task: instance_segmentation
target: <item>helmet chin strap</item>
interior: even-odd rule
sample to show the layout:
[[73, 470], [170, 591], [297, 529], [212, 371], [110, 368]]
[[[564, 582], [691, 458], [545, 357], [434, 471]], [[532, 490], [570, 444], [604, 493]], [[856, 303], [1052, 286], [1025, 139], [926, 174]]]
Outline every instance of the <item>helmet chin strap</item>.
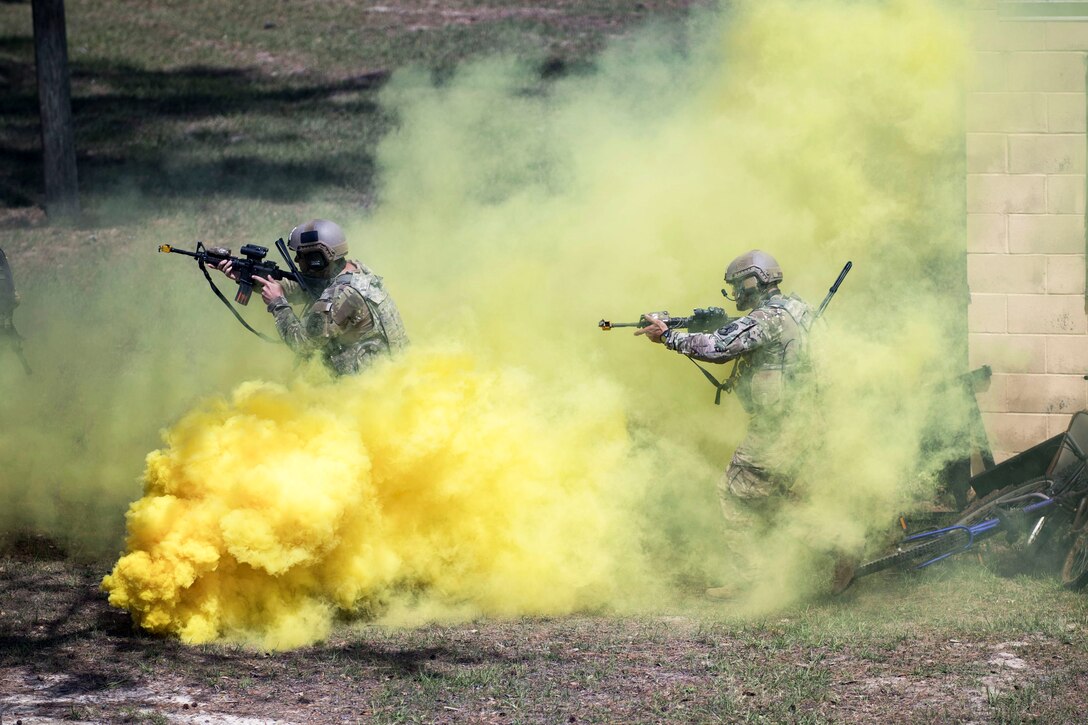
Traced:
[[334, 278], [340, 275], [346, 267], [347, 261], [344, 257], [340, 259], [333, 260], [326, 269], [326, 276], [330, 279]]
[[765, 287], [759, 286], [753, 288], [736, 290], [734, 295], [730, 295], [726, 289], [721, 289], [722, 295], [728, 300], [734, 303], [740, 311], [751, 310], [756, 308], [760, 303], [774, 294], [781, 294], [781, 293], [776, 283]]

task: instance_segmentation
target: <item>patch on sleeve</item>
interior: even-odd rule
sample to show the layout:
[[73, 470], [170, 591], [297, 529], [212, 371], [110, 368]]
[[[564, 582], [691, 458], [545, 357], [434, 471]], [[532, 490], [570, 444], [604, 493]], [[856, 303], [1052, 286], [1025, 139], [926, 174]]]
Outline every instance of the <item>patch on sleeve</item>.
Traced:
[[737, 333], [741, 329], [737, 321], [732, 321], [727, 325], [718, 329], [717, 334], [724, 337], [728, 337]]

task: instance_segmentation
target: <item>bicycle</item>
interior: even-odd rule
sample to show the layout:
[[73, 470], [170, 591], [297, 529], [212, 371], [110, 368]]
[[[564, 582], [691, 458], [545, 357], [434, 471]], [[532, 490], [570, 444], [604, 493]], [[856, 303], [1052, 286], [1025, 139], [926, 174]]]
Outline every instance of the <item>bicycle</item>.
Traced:
[[[861, 577], [891, 568], [906, 569], [922, 569], [972, 548], [976, 543], [1004, 532], [1014, 541], [1027, 534], [1027, 547], [1037, 546], [1057, 534], [1073, 537], [1073, 542], [1066, 556], [1062, 570], [1062, 582], [1069, 589], [1079, 589], [1088, 583], [1088, 476], [1088, 410], [1074, 415], [1065, 433], [1039, 446], [1056, 443], [1056, 450], [1043, 475], [990, 491], [963, 510], [957, 520], [950, 525], [906, 536], [893, 551], [856, 567], [842, 590]], [[1022, 464], [1010, 460], [1013, 468]]]

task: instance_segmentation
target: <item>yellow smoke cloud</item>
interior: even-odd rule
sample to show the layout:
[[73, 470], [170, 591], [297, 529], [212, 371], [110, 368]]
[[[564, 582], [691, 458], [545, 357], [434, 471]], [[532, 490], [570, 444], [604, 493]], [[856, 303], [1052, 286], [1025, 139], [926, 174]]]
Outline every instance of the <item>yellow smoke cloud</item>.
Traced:
[[184, 418], [167, 434], [167, 447], [148, 456], [145, 496], [128, 511], [129, 551], [104, 582], [112, 604], [130, 609], [141, 626], [192, 642], [257, 633], [263, 647], [287, 647], [304, 643], [326, 632], [333, 609], [352, 612], [380, 610], [398, 592], [425, 591], [431, 601], [468, 612], [508, 615], [562, 613], [611, 601], [622, 573], [634, 563], [621, 552], [634, 550], [638, 540], [624, 525], [640, 480], [647, 479], [630, 449], [624, 413], [616, 389], [602, 384], [548, 395], [549, 408], [536, 403], [541, 391], [529, 375], [487, 366], [465, 352], [416, 349], [395, 363], [381, 364], [366, 375], [336, 383], [244, 384], [227, 400], [214, 400]]
[[[933, 492], [935, 471], [962, 449], [963, 400], [947, 399], [937, 384], [965, 371], [966, 318], [962, 86], [967, 46], [963, 19], [956, 4], [917, 0], [866, 3], [772, 1], [735, 4], [735, 12], [698, 15], [687, 31], [682, 55], [669, 33], [645, 36], [605, 53], [596, 76], [535, 95], [508, 91], [531, 83], [500, 63], [475, 65], [449, 86], [434, 91], [410, 75], [394, 79], [386, 100], [401, 112], [401, 129], [383, 147], [385, 202], [357, 233], [408, 251], [391, 261], [397, 277], [428, 280], [424, 306], [456, 311], [438, 321], [444, 330], [461, 327], [490, 358], [566, 375], [606, 375], [626, 386], [629, 415], [655, 437], [692, 446], [662, 446], [653, 490], [663, 500], [709, 500], [712, 481], [669, 475], [690, 454], [722, 470], [743, 432], [744, 417], [734, 402], [717, 409], [698, 373], [680, 359], [622, 337], [601, 338], [592, 322], [667, 306], [674, 314], [713, 303], [723, 267], [733, 256], [755, 246], [772, 252], [786, 269], [786, 287], [817, 303], [847, 258], [856, 266], [812, 341], [821, 394], [791, 419], [787, 436], [796, 450], [812, 450], [790, 503], [769, 535], [751, 537], [750, 552], [765, 573], [749, 603], [756, 608], [779, 605], [813, 590], [826, 568], [811, 565], [834, 551], [860, 552], [869, 536], [901, 508]], [[713, 526], [667, 507], [658, 512], [657, 524], [715, 541]]]
[[[84, 248], [57, 250], [50, 259], [51, 267], [36, 272], [15, 262], [15, 275], [23, 300], [14, 317], [34, 373], [28, 377], [4, 344], [0, 346], [0, 534], [30, 529], [53, 535], [74, 556], [86, 559], [115, 555], [123, 535], [123, 511], [140, 491], [141, 460], [160, 441], [159, 430], [213, 391], [227, 390], [250, 377], [288, 375], [292, 362], [267, 345], [239, 332], [219, 303], [199, 286], [204, 284], [194, 266], [154, 253], [154, 242], [192, 238], [194, 231], [172, 223], [162, 231], [165, 238], [146, 240], [133, 253], [115, 229], [108, 241], [88, 242]], [[46, 236], [40, 244], [48, 250], [53, 241]], [[2, 241], [11, 255], [18, 247]]]
[[[715, 303], [722, 268], [735, 255], [756, 246], [774, 253], [786, 271], [786, 285], [816, 304], [847, 258], [856, 267], [812, 341], [821, 390], [786, 426], [792, 449], [805, 454], [805, 468], [775, 527], [749, 536], [745, 553], [763, 573], [738, 610], [761, 612], [818, 592], [836, 554], [857, 554], [900, 508], [932, 493], [936, 471], [961, 449], [962, 406], [944, 399], [936, 383], [964, 372], [965, 309], [961, 87], [966, 43], [957, 9], [933, 0], [793, 2], [771, 0], [698, 13], [688, 27], [651, 30], [604, 53], [595, 74], [542, 87], [523, 67], [501, 59], [474, 64], [438, 88], [423, 73], [400, 72], [383, 94], [400, 123], [380, 148], [383, 198], [373, 217], [348, 225], [355, 253], [387, 275], [416, 346], [408, 356], [347, 381], [243, 385], [229, 401], [212, 402], [180, 421], [148, 463], [145, 496], [130, 509], [128, 553], [104, 582], [113, 604], [130, 609], [142, 626], [195, 641], [237, 636], [280, 648], [323, 636], [335, 611], [371, 613], [558, 613], [599, 606], [646, 606], [680, 584], [707, 585], [727, 571], [712, 488], [746, 426], [735, 400], [715, 408], [711, 390], [687, 362], [616, 331], [602, 337], [594, 323], [667, 306], [674, 314]], [[453, 339], [461, 352], [433, 346]]]

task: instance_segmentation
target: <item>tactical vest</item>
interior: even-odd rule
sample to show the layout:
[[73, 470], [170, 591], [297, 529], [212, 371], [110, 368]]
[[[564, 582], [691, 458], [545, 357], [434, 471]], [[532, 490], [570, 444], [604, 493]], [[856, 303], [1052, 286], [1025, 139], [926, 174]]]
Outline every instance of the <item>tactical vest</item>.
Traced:
[[[304, 313], [302, 322], [308, 333], [314, 336], [326, 336], [330, 338], [323, 351], [324, 357], [334, 368], [339, 369], [336, 358], [344, 350], [360, 344], [370, 348], [372, 353], [400, 351], [407, 345], [407, 336], [396, 305], [383, 286], [381, 277], [360, 262], [352, 261], [358, 271], [342, 273], [330, 283], [315, 302]], [[357, 334], [350, 329], [356, 321], [351, 316], [358, 313], [351, 304], [346, 304], [346, 296], [351, 294], [348, 289], [358, 292], [362, 297], [374, 323], [371, 329]], [[333, 335], [322, 334], [314, 327], [324, 324], [331, 324], [338, 327], [348, 328], [344, 333]]]
[[750, 414], [779, 413], [788, 406], [790, 389], [809, 373], [809, 363], [807, 353], [807, 337], [814, 318], [814, 313], [810, 306], [794, 294], [787, 297], [777, 296], [765, 301], [757, 310], [770, 310], [772, 315], [758, 321], [765, 327], [781, 327], [776, 331], [770, 330], [773, 339], [738, 359], [734, 389], [745, 410]]

